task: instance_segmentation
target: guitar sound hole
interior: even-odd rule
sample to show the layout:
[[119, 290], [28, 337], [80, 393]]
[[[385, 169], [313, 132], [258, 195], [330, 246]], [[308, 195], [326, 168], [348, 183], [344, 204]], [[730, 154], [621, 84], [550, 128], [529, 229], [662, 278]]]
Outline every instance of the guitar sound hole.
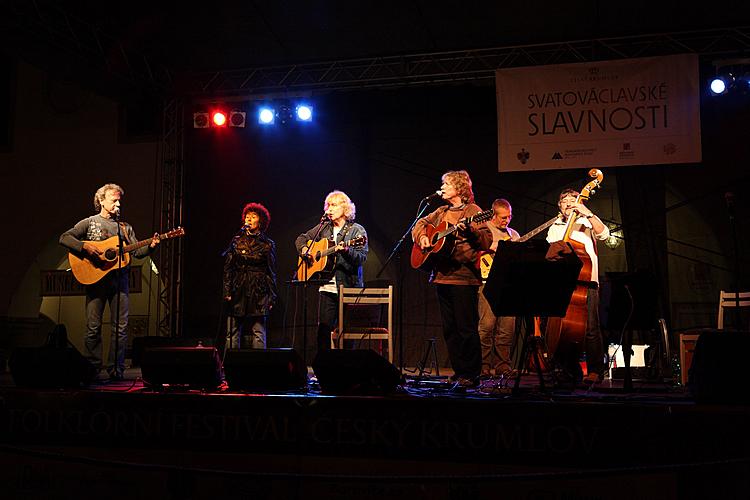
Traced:
[[115, 249], [110, 249], [106, 250], [104, 255], [106, 260], [113, 261], [116, 257], [117, 253]]

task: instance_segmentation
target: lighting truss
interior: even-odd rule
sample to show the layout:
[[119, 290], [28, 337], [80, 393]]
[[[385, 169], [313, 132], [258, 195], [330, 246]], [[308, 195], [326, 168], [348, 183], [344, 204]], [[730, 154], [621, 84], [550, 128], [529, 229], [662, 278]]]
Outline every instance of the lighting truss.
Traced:
[[503, 68], [544, 65], [691, 53], [707, 56], [713, 56], [740, 53], [750, 49], [750, 27], [734, 27], [721, 29], [608, 38], [466, 50], [377, 57], [249, 68], [198, 73], [193, 80], [191, 92], [194, 96], [206, 95], [217, 96], [248, 96], [291, 91], [334, 90], [431, 84], [494, 79], [494, 70]]

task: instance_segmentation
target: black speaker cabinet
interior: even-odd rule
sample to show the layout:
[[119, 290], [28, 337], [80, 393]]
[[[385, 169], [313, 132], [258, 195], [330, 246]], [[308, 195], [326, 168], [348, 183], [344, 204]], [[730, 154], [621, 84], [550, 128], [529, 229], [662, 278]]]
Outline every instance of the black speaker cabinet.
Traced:
[[227, 350], [224, 362], [225, 377], [230, 390], [276, 391], [293, 391], [305, 389], [307, 384], [307, 370], [304, 362], [300, 355], [293, 349], [267, 349], [263, 350]]
[[399, 385], [403, 383], [403, 377], [397, 368], [372, 350], [366, 349], [343, 350], [342, 349], [320, 351], [313, 362], [313, 368], [323, 393], [338, 394], [387, 394], [395, 391]]
[[133, 342], [132, 352], [131, 356], [132, 366], [141, 366], [144, 351], [149, 348], [164, 347], [177, 347], [214, 346], [214, 338], [195, 338], [169, 337], [153, 335], [151, 336], [134, 337]]
[[154, 347], [144, 349], [142, 360], [142, 376], [145, 383], [152, 386], [184, 386], [207, 389], [214, 389], [221, 383], [221, 365], [217, 350], [213, 347]]
[[15, 384], [19, 387], [46, 388], [72, 388], [88, 386], [93, 380], [96, 375], [96, 368], [73, 347], [29, 347], [25, 348], [17, 348], [13, 351], [9, 360], [9, 367]]
[[706, 330], [701, 333], [696, 343], [688, 378], [688, 386], [696, 401], [700, 403], [731, 403], [750, 404], [750, 393], [747, 389], [747, 371], [745, 359], [750, 349], [750, 332], [730, 332], [719, 330]]

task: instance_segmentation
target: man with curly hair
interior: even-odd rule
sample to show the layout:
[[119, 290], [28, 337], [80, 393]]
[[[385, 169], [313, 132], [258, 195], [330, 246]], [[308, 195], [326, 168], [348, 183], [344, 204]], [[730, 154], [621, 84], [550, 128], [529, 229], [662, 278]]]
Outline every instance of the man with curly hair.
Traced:
[[[87, 322], [85, 345], [88, 357], [97, 370], [105, 368], [111, 380], [122, 380], [124, 375], [129, 303], [129, 267], [111, 270], [95, 283], [86, 286], [86, 299], [85, 306]], [[123, 237], [123, 245], [131, 244], [137, 241], [133, 228], [130, 224], [118, 221], [120, 212], [120, 202], [125, 190], [116, 184], [109, 183], [100, 187], [94, 194], [94, 208], [98, 213], [80, 221], [60, 236], [59, 243], [72, 252], [88, 256], [93, 262], [103, 257], [104, 250], [91, 243], [108, 239], [119, 234]], [[104, 309], [108, 302], [112, 319], [112, 330], [108, 357], [105, 365], [102, 358], [102, 320]], [[142, 247], [131, 254], [135, 257], [144, 257], [150, 254], [155, 246], [159, 243], [158, 234], [153, 235], [150, 245]]]
[[445, 221], [453, 225], [458, 225], [459, 230], [449, 257], [438, 261], [430, 276], [430, 282], [435, 284], [443, 326], [443, 333], [454, 374], [453, 379], [459, 386], [468, 387], [477, 385], [482, 365], [481, 347], [478, 332], [478, 291], [481, 284], [481, 277], [475, 264], [480, 252], [488, 250], [492, 242], [492, 234], [485, 224], [476, 226], [459, 223], [461, 219], [481, 213], [481, 208], [475, 204], [471, 179], [465, 170], [447, 172], [442, 176], [441, 197], [449, 205], [440, 207], [418, 221], [412, 231], [413, 241], [423, 249], [432, 246], [427, 234], [428, 225], [436, 226]]

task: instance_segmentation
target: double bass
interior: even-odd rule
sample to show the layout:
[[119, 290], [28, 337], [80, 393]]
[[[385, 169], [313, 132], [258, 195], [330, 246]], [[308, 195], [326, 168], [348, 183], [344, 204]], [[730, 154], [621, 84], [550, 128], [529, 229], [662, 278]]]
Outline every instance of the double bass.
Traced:
[[[561, 241], [570, 245], [583, 264], [578, 277], [578, 282], [572, 296], [564, 317], [549, 317], [547, 323], [545, 334], [549, 356], [553, 355], [560, 344], [571, 343], [581, 343], [584, 339], [588, 318], [588, 309], [587, 304], [588, 290], [592, 286], [592, 263], [583, 244], [571, 238], [573, 227], [579, 217], [579, 213], [573, 209], [567, 219], [564, 235]], [[588, 175], [594, 179], [585, 185], [576, 199], [576, 203], [580, 203], [589, 199], [600, 185], [603, 180], [603, 173], [597, 169], [591, 169]]]

